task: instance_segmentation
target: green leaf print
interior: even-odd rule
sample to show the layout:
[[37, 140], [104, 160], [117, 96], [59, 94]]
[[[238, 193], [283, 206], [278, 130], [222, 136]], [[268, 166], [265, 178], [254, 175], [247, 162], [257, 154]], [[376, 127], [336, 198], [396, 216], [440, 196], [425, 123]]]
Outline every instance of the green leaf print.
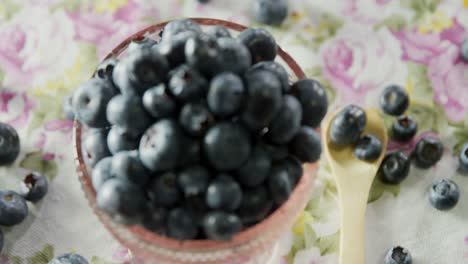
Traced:
[[381, 198], [384, 193], [387, 192], [393, 194], [393, 196], [397, 197], [400, 191], [400, 186], [398, 185], [392, 185], [383, 183], [380, 179], [380, 178], [376, 177], [373, 182], [369, 196], [368, 203], [371, 203]]
[[51, 181], [56, 177], [57, 173], [57, 165], [55, 161], [53, 160], [43, 160], [43, 154], [41, 151], [38, 151], [34, 152], [28, 153], [20, 163], [20, 167], [33, 171], [36, 171], [41, 173], [48, 178], [49, 181]]
[[400, 2], [401, 6], [412, 10], [415, 14], [415, 15], [414, 19], [417, 20], [421, 19], [425, 14], [434, 12], [437, 8], [440, 2], [440, 0], [400, 0]]
[[54, 249], [52, 245], [48, 244], [46, 244], [43, 248], [43, 249], [37, 252], [27, 259], [27, 263], [30, 264], [47, 264], [54, 256]]
[[386, 27], [390, 29], [395, 31], [399, 31], [403, 28], [406, 27], [407, 23], [406, 17], [400, 14], [392, 14], [392, 15], [386, 18], [381, 22], [375, 25], [374, 26], [374, 30], [377, 31], [381, 29], [382, 27]]
[[55, 120], [63, 117], [63, 99], [67, 93], [61, 93], [56, 96], [45, 96], [47, 95], [42, 96], [37, 99], [38, 106], [32, 114], [32, 118], [29, 124], [27, 132], [29, 134], [34, 130], [40, 127], [45, 123], [49, 121]]
[[93, 256], [90, 261], [91, 264], [115, 264], [117, 263], [113, 262], [108, 261], [96, 256]]
[[464, 128], [457, 128], [454, 132], [453, 134], [455, 139], [456, 139], [456, 143], [453, 149], [453, 154], [454, 156], [458, 156], [464, 144], [468, 143], [468, 127]]
[[443, 133], [447, 131], [448, 126], [448, 122], [443, 108], [437, 104], [433, 103], [427, 103], [416, 101], [412, 101], [407, 114], [415, 118], [418, 123], [418, 131], [432, 131], [438, 133]]
[[339, 231], [334, 234], [327, 236], [318, 238], [316, 242], [317, 247], [320, 249], [320, 252], [322, 256], [334, 253], [339, 251], [340, 232]]
[[321, 67], [320, 66], [316, 66], [311, 68], [305, 69], [305, 73], [308, 78], [310, 78], [314, 79], [318, 81], [322, 84], [325, 89], [327, 96], [327, 98], [330, 105], [335, 99], [336, 97], [336, 92], [329, 81], [323, 76], [323, 71]]
[[432, 87], [431, 82], [428, 77], [427, 66], [420, 64], [409, 62], [407, 65], [408, 76], [407, 81], [407, 89], [412, 100], [417, 100], [431, 102], [433, 101], [433, 91]]

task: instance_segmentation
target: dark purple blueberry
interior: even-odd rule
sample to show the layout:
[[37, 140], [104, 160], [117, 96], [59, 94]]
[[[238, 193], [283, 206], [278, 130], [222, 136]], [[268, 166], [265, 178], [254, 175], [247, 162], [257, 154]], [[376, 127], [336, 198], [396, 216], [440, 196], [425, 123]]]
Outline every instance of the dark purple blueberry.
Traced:
[[162, 40], [167, 41], [171, 39], [175, 36], [182, 32], [191, 31], [196, 32], [194, 33], [199, 33], [203, 32], [199, 24], [192, 20], [188, 19], [183, 19], [179, 20], [174, 20], [170, 22], [164, 27]]
[[177, 66], [186, 62], [185, 53], [185, 47], [187, 40], [191, 38], [196, 37], [198, 33], [193, 31], [180, 32], [169, 40], [165, 40], [161, 42], [158, 46], [160, 53], [166, 57], [172, 69]]
[[462, 147], [462, 148], [458, 156], [459, 158], [459, 171], [464, 174], [468, 174], [468, 143], [465, 143]]
[[207, 91], [207, 82], [204, 78], [200, 73], [186, 65], [182, 65], [175, 69], [171, 72], [172, 76], [169, 83], [169, 91], [178, 101], [183, 102], [192, 101], [196, 101], [202, 98], [206, 95]]
[[379, 139], [373, 135], [369, 134], [363, 134], [356, 144], [353, 151], [354, 155], [359, 159], [365, 161], [373, 161], [377, 159], [383, 151], [382, 146], [380, 139]]
[[398, 184], [402, 182], [408, 175], [410, 170], [410, 160], [404, 153], [400, 152], [392, 152], [387, 154], [383, 160], [381, 165], [377, 174], [383, 182], [391, 184]]
[[239, 112], [243, 103], [245, 96], [245, 91], [243, 83], [241, 79], [237, 75], [230, 73], [221, 73], [212, 79], [207, 97], [208, 106], [213, 113], [218, 116], [223, 117], [229, 116], [235, 114]]
[[249, 50], [254, 64], [263, 61], [273, 61], [277, 54], [277, 46], [276, 42], [274, 38], [267, 30], [259, 28], [253, 29], [252, 27], [241, 32], [238, 36], [238, 38]]
[[273, 26], [280, 26], [286, 18], [288, 14], [288, 0], [254, 0], [252, 7], [252, 13], [254, 18], [258, 21], [265, 24]]
[[89, 263], [83, 256], [76, 254], [63, 254], [51, 260], [48, 264], [89, 264]]
[[302, 126], [296, 134], [289, 144], [289, 149], [291, 154], [298, 158], [301, 162], [314, 162], [318, 161], [321, 155], [322, 149], [320, 138], [320, 136], [315, 130], [311, 128], [306, 126]]
[[173, 172], [166, 172], [162, 174], [155, 177], [150, 186], [147, 192], [153, 205], [158, 206], [170, 207], [175, 205], [181, 198], [181, 193], [178, 187], [177, 178], [177, 174]]
[[74, 110], [73, 105], [73, 100], [74, 92], [72, 92], [66, 96], [63, 103], [63, 111], [66, 119], [73, 121], [75, 118]]
[[141, 162], [139, 158], [138, 151], [134, 150], [135, 151], [125, 151], [119, 152], [114, 155], [112, 159], [112, 171], [115, 176], [122, 179], [127, 180], [131, 182], [140, 186], [144, 186], [148, 181], [150, 177], [149, 172], [144, 166]]
[[112, 58], [107, 59], [100, 63], [95, 72], [95, 78], [103, 79], [104, 80], [113, 84], [113, 80], [112, 78], [114, 69], [118, 62], [117, 58], [112, 57]]
[[0, 225], [7, 226], [12, 226], [20, 224], [28, 215], [28, 208], [25, 199], [19, 194], [15, 192], [7, 190], [5, 191], [0, 190]]
[[139, 142], [141, 134], [126, 128], [122, 128], [117, 126], [113, 126], [109, 131], [107, 137], [107, 145], [109, 150], [112, 154], [116, 154], [118, 152], [138, 149]]
[[159, 85], [149, 89], [144, 93], [142, 102], [145, 109], [151, 116], [157, 119], [166, 118], [172, 117], [176, 115], [177, 110], [177, 106], [173, 99], [170, 97], [166, 91], [166, 87], [163, 83]]
[[354, 144], [358, 141], [360, 137], [366, 126], [367, 120], [366, 114], [364, 110], [360, 107], [355, 105], [348, 105], [339, 112], [334, 117], [330, 126], [330, 139], [332, 143], [338, 146], [344, 146]]
[[108, 121], [112, 124], [130, 130], [139, 131], [143, 131], [152, 123], [152, 119], [145, 110], [142, 103], [141, 97], [134, 95], [117, 95], [110, 101], [107, 107], [107, 117]]
[[383, 92], [380, 98], [380, 105], [382, 109], [386, 114], [396, 116], [402, 115], [407, 109], [409, 105], [409, 97], [407, 91], [403, 87], [396, 85], [391, 85], [386, 87]]
[[295, 187], [295, 180], [289, 173], [289, 168], [283, 164], [275, 164], [272, 168], [268, 177], [267, 182], [269, 189], [271, 195], [274, 202], [277, 206], [281, 206], [285, 202], [287, 201], [290, 195], [293, 191]]
[[89, 131], [84, 140], [83, 145], [83, 154], [85, 162], [91, 167], [95, 167], [93, 166], [102, 159], [111, 155], [107, 145], [107, 141], [108, 129], [94, 129]]
[[242, 199], [242, 190], [239, 184], [231, 177], [227, 175], [222, 174], [210, 183], [206, 192], [206, 202], [208, 206], [212, 209], [218, 209], [227, 211], [231, 211], [236, 210], [240, 206]]
[[97, 193], [97, 198], [96, 198], [98, 207], [110, 215], [114, 216], [117, 215], [130, 218], [143, 216], [146, 200], [143, 191], [137, 186], [128, 181], [116, 178], [112, 178], [104, 182], [103, 184]]
[[0, 166], [8, 165], [14, 162], [18, 156], [20, 151], [20, 141], [19, 136], [15, 128], [10, 125], [6, 123], [0, 122]]
[[31, 172], [26, 176], [20, 184], [19, 193], [21, 195], [27, 200], [34, 203], [39, 201], [43, 199], [48, 191], [48, 182], [47, 178], [43, 175], [37, 172]]
[[185, 46], [185, 53], [187, 64], [203, 74], [208, 77], [212, 77], [221, 71], [224, 63], [221, 59], [220, 48], [216, 38], [210, 36], [205, 34], [201, 34], [189, 39]]
[[168, 211], [166, 208], [160, 207], [149, 207], [145, 213], [142, 220], [142, 225], [147, 229], [155, 233], [162, 235], [166, 235], [166, 226]]
[[265, 149], [260, 146], [256, 146], [253, 150], [249, 158], [245, 164], [237, 171], [237, 179], [241, 184], [245, 186], [252, 187], [262, 184], [267, 177], [271, 167], [272, 163], [272, 158]]
[[181, 110], [179, 117], [179, 122], [184, 129], [189, 135], [194, 136], [202, 136], [213, 124], [215, 120], [212, 114], [204, 104], [198, 103], [187, 103]]
[[211, 26], [206, 29], [205, 32], [208, 35], [215, 38], [228, 38], [232, 37], [228, 29], [225, 27], [221, 25], [216, 25], [218, 26]]
[[112, 178], [115, 178], [115, 175], [112, 170], [112, 161], [113, 157], [106, 157], [101, 160], [96, 164], [91, 173], [91, 178], [93, 187], [96, 192], [98, 192], [102, 185], [108, 180]]
[[400, 246], [398, 246], [389, 250], [386, 255], [384, 260], [384, 264], [412, 264], [412, 257], [410, 253], [407, 249]]
[[248, 70], [247, 74], [249, 74], [257, 70], [264, 70], [269, 71], [276, 75], [276, 76], [279, 80], [281, 83], [283, 93], [287, 93], [290, 91], [290, 87], [288, 74], [285, 68], [280, 64], [274, 61], [263, 61], [254, 65]]
[[429, 198], [431, 205], [435, 208], [439, 210], [449, 210], [455, 207], [459, 200], [460, 196], [460, 191], [458, 185], [453, 181], [449, 179], [443, 179], [433, 183], [431, 187], [430, 192]]
[[167, 226], [168, 236], [180, 240], [188, 240], [193, 239], [197, 236], [198, 232], [198, 225], [196, 221], [194, 216], [187, 210], [183, 208], [174, 208], [169, 212], [167, 222]]
[[403, 115], [404, 116], [397, 117], [394, 121], [392, 125], [392, 138], [397, 141], [404, 142], [410, 141], [416, 134], [418, 125], [417, 124], [416, 120], [409, 116]]
[[208, 239], [215, 240], [220, 240], [224, 241], [231, 240], [234, 235], [238, 233], [242, 230], [242, 223], [240, 219], [237, 215], [220, 211], [214, 211], [216, 212], [211, 212], [206, 215], [203, 222], [204, 232]]
[[295, 135], [299, 130], [301, 126], [302, 113], [302, 109], [300, 104], [298, 100], [293, 96], [289, 95], [285, 95], [282, 99], [282, 104], [280, 109], [274, 118], [271, 122], [269, 126], [267, 136], [273, 143], [278, 144], [285, 144], [289, 142]]
[[179, 172], [177, 180], [180, 188], [186, 196], [196, 195], [205, 193], [206, 190], [210, 181], [210, 172], [205, 168], [199, 165], [194, 165], [196, 166], [189, 167]]
[[418, 141], [412, 154], [412, 157], [414, 165], [419, 168], [426, 169], [434, 165], [442, 158], [444, 149], [442, 143], [439, 138], [427, 137], [423, 137]]
[[302, 124], [315, 128], [318, 127], [325, 116], [327, 112], [328, 105], [328, 101], [326, 93], [322, 85], [318, 81], [310, 79], [302, 79], [293, 84], [291, 88], [292, 94], [298, 99], [301, 104], [303, 113]]
[[252, 61], [250, 53], [246, 46], [238, 40], [233, 38], [219, 38], [217, 41], [219, 48], [219, 58], [221, 62], [220, 65], [220, 70], [224, 72], [231, 72], [237, 74], [243, 74], [250, 66]]
[[271, 210], [273, 206], [272, 199], [265, 186], [261, 185], [254, 188], [247, 188], [243, 190], [243, 195], [240, 207], [237, 211], [237, 213], [241, 219], [242, 223], [246, 225], [250, 225], [261, 221], [267, 217]]

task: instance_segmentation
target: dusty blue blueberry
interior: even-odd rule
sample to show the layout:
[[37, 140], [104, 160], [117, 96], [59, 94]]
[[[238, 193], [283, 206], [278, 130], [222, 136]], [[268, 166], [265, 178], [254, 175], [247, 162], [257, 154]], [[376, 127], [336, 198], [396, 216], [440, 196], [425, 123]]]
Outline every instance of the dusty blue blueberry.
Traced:
[[199, 24], [192, 20], [188, 19], [182, 19], [180, 20], [175, 20], [170, 22], [164, 27], [162, 40], [165, 41], [170, 39], [174, 36], [177, 35], [182, 32], [191, 31], [198, 33], [202, 32], [202, 30]]
[[402, 115], [407, 109], [409, 105], [409, 96], [406, 90], [402, 87], [398, 85], [391, 85], [386, 87], [381, 95], [380, 100], [380, 105], [382, 109], [385, 113], [390, 115], [397, 116]]
[[89, 263], [85, 258], [80, 255], [76, 254], [65, 254], [54, 258], [47, 264], [89, 264]]
[[274, 38], [267, 30], [259, 28], [250, 28], [243, 31], [238, 35], [238, 39], [249, 49], [252, 59], [252, 63], [257, 63], [263, 61], [273, 61], [277, 54], [277, 46], [276, 42]]
[[318, 81], [310, 79], [302, 79], [293, 84], [291, 88], [291, 92], [298, 99], [302, 106], [303, 117], [302, 120], [302, 124], [315, 128], [318, 127], [325, 116], [327, 112], [328, 105], [328, 101], [326, 93], [324, 88]]
[[425, 136], [427, 137], [423, 137], [418, 141], [412, 154], [412, 159], [415, 166], [419, 168], [426, 169], [434, 165], [442, 158], [444, 149], [442, 142], [437, 138], [431, 137]]
[[183, 208], [178, 207], [173, 209], [169, 212], [167, 222], [167, 227], [168, 235], [173, 238], [180, 240], [186, 240], [193, 239], [197, 236], [198, 232], [198, 224], [195, 220], [194, 215], [187, 210]]
[[175, 69], [171, 72], [171, 76], [168, 87], [171, 94], [175, 97], [177, 101], [181, 102], [194, 101], [199, 100], [206, 95], [207, 91], [207, 82], [205, 78], [197, 71], [191, 68], [186, 65], [182, 65]]
[[105, 60], [99, 64], [95, 72], [95, 78], [97, 78], [102, 79], [113, 84], [113, 77], [112, 79], [114, 69], [118, 62], [117, 58], [112, 57], [110, 58]]
[[141, 134], [137, 131], [133, 131], [132, 129], [124, 128], [116, 126], [113, 126], [109, 131], [106, 139], [108, 148], [111, 153], [114, 154], [121, 151], [133, 150], [138, 149], [139, 142]]
[[267, 180], [268, 187], [273, 199], [274, 203], [278, 206], [282, 205], [288, 199], [290, 195], [293, 191], [295, 187], [295, 180], [289, 173], [289, 168], [283, 164], [274, 164], [270, 172], [270, 174]]
[[156, 176], [151, 183], [147, 192], [153, 205], [157, 206], [161, 206], [168, 207], [173, 206], [183, 197], [179, 189], [177, 181], [177, 174], [173, 172], [166, 172]]
[[397, 117], [394, 121], [392, 125], [392, 138], [397, 141], [404, 142], [410, 141], [416, 134], [418, 125], [417, 124], [416, 120], [411, 117], [412, 116], [402, 115], [404, 116]]
[[209, 77], [213, 76], [221, 71], [224, 63], [221, 58], [220, 48], [216, 38], [210, 36], [205, 34], [200, 34], [195, 37], [189, 39], [185, 46], [185, 54], [187, 63], [192, 67], [206, 76]]
[[0, 122], [0, 166], [8, 165], [14, 162], [18, 156], [20, 151], [20, 141], [19, 136], [15, 128], [10, 125], [6, 123]]
[[137, 131], [143, 131], [152, 123], [152, 119], [145, 110], [143, 106], [141, 97], [134, 95], [117, 95], [111, 100], [107, 106], [106, 112], [108, 121], [112, 124], [120, 127]]
[[48, 191], [48, 181], [45, 176], [38, 172], [31, 172], [24, 178], [22, 182], [20, 182], [19, 193], [21, 195], [27, 200], [34, 203], [39, 201], [44, 198]]
[[21, 195], [17, 193], [12, 191], [7, 190], [5, 191], [0, 191], [0, 225], [7, 226], [11, 226], [20, 224], [24, 220], [28, 214], [28, 208], [25, 199]]
[[70, 92], [64, 99], [63, 106], [63, 112], [66, 118], [73, 121], [75, 118], [74, 110], [73, 105], [73, 98], [74, 92]]
[[219, 48], [219, 58], [221, 61], [219, 70], [225, 72], [231, 72], [237, 74], [243, 74], [250, 66], [252, 61], [250, 53], [246, 46], [238, 40], [233, 38], [219, 38], [217, 41]]
[[265, 24], [275, 26], [280, 26], [286, 18], [288, 14], [288, 0], [254, 0], [253, 2], [252, 11], [253, 17], [258, 21]]
[[130, 182], [122, 179], [113, 178], [104, 182], [103, 184], [97, 193], [97, 204], [100, 209], [113, 216], [119, 215], [125, 217], [131, 218], [136, 217], [140, 217], [144, 212], [146, 201], [143, 190]]
[[320, 138], [320, 136], [315, 130], [311, 128], [306, 126], [302, 126], [296, 134], [289, 144], [289, 149], [291, 154], [296, 157], [303, 162], [314, 162], [318, 161], [321, 155], [322, 149]]
[[353, 152], [356, 157], [361, 160], [366, 161], [373, 161], [377, 159], [383, 151], [382, 146], [380, 139], [379, 139], [373, 135], [369, 134], [365, 134], [361, 136], [361, 137], [357, 142], [354, 148]]
[[437, 209], [442, 211], [449, 210], [455, 207], [459, 200], [460, 196], [460, 191], [458, 185], [453, 181], [449, 179], [443, 179], [433, 183], [431, 187], [430, 192], [429, 199], [432, 206]]
[[122, 151], [115, 154], [112, 159], [112, 165], [111, 169], [114, 175], [118, 178], [124, 179], [141, 186], [145, 185], [148, 181], [150, 177], [150, 173], [144, 166], [140, 160], [138, 153], [135, 149], [134, 151]]
[[167, 234], [166, 227], [166, 223], [167, 219], [168, 211], [166, 208], [162, 207], [149, 207], [143, 217], [142, 222], [143, 227], [153, 232], [161, 235], [165, 235]]
[[468, 174], [468, 143], [465, 143], [462, 147], [460, 152], [458, 156], [459, 156], [459, 168], [460, 172], [464, 174]]
[[291, 140], [299, 130], [301, 128], [302, 110], [301, 105], [298, 100], [294, 96], [290, 95], [285, 95], [282, 99], [282, 104], [280, 109], [269, 125], [267, 136], [273, 143], [278, 144], [285, 144]]
[[215, 211], [207, 214], [204, 219], [203, 224], [204, 231], [208, 239], [215, 240], [221, 240], [225, 241], [227, 240], [231, 240], [234, 235], [238, 233], [242, 230], [242, 223], [240, 219], [236, 214], [228, 213], [220, 211]]
[[262, 184], [267, 177], [271, 167], [272, 163], [272, 159], [268, 152], [264, 148], [260, 146], [256, 146], [252, 151], [252, 152], [246, 163], [240, 167], [237, 173], [237, 179], [241, 184], [245, 186], [252, 187]]
[[206, 192], [206, 202], [208, 206], [212, 209], [218, 209], [227, 211], [231, 211], [236, 210], [240, 206], [242, 199], [242, 190], [240, 185], [231, 177], [227, 175], [222, 174], [210, 183]]
[[204, 167], [200, 165], [196, 165], [182, 170], [178, 175], [177, 180], [180, 188], [186, 196], [196, 195], [200, 194], [205, 193], [206, 190], [210, 181], [210, 174], [209, 170]]
[[93, 188], [94, 188], [96, 192], [98, 192], [102, 185], [108, 180], [112, 178], [115, 178], [115, 175], [112, 170], [112, 157], [106, 157], [99, 161], [94, 167], [91, 173], [91, 177]]
[[207, 97], [207, 102], [210, 109], [215, 115], [222, 117], [230, 116], [239, 112], [243, 103], [246, 94], [244, 86], [242, 80], [236, 75], [232, 73], [221, 73], [212, 79]]
[[177, 106], [174, 100], [169, 95], [166, 90], [166, 86], [163, 84], [159, 85], [151, 88], [146, 91], [143, 96], [143, 105], [146, 111], [153, 117], [158, 119], [171, 117], [175, 115], [177, 111]]
[[227, 38], [232, 37], [228, 29], [225, 27], [221, 25], [216, 25], [218, 26], [212, 26], [208, 27], [205, 31], [205, 33], [213, 37], [218, 38]]
[[391, 184], [398, 184], [402, 182], [408, 175], [410, 170], [410, 160], [407, 155], [402, 152], [397, 151], [393, 152], [387, 154], [384, 158], [379, 168], [378, 175], [383, 182]]
[[366, 126], [367, 120], [366, 114], [364, 110], [360, 107], [355, 105], [348, 105], [336, 114], [331, 123], [329, 131], [331, 143], [335, 144], [337, 146], [343, 146], [350, 145], [356, 143], [359, 139]]
[[410, 253], [407, 249], [400, 246], [396, 246], [388, 251], [386, 255], [384, 260], [384, 264], [412, 264], [412, 257]]
[[187, 133], [192, 136], [201, 136], [214, 124], [215, 120], [213, 114], [209, 111], [207, 105], [200, 103], [188, 103], [183, 106], [179, 115], [179, 122], [182, 127], [185, 131]]
[[140, 51], [141, 49], [145, 49], [152, 48], [153, 46], [158, 44], [157, 41], [149, 37], [146, 36], [140, 39], [132, 40], [129, 44], [127, 48], [127, 52], [131, 53]]
[[90, 167], [94, 167], [94, 165], [102, 159], [111, 155], [107, 145], [107, 141], [108, 129], [95, 129], [89, 131], [84, 140], [83, 145], [83, 154], [85, 161]]
[[257, 63], [250, 68], [247, 72], [247, 74], [249, 74], [257, 70], [266, 70], [271, 72], [276, 75], [276, 76], [279, 80], [281, 83], [283, 93], [287, 93], [290, 91], [290, 87], [288, 74], [285, 68], [280, 64], [274, 61], [263, 61], [258, 63]]
[[239, 216], [243, 224], [246, 225], [254, 224], [263, 220], [270, 212], [273, 206], [273, 201], [267, 189], [264, 185], [260, 185], [260, 186], [252, 188], [245, 188], [243, 191], [242, 201], [240, 206], [236, 212]]
[[159, 51], [162, 55], [166, 57], [171, 67], [173, 68], [177, 66], [186, 62], [185, 51], [185, 46], [188, 39], [195, 37], [199, 34], [194, 31], [186, 31], [177, 34], [168, 40], [162, 41], [158, 46]]
[[467, 62], [468, 62], [468, 38], [464, 40], [461, 46], [461, 55], [463, 59]]

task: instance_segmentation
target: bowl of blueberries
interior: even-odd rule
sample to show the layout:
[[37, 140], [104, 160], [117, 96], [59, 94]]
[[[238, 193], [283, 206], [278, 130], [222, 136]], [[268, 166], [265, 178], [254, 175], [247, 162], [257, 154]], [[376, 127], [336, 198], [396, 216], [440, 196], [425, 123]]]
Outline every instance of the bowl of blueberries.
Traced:
[[322, 149], [318, 128], [327, 111], [328, 104], [325, 91], [319, 82], [307, 78], [297, 63], [279, 47], [271, 34], [267, 30], [250, 28], [224, 20], [195, 18], [171, 21], [148, 27], [125, 40], [112, 51], [97, 68], [93, 76], [77, 88], [70, 100], [75, 114], [74, 140], [78, 175], [85, 195], [94, 211], [107, 229], [136, 256], [162, 263], [267, 263], [272, 258], [276, 241], [294, 222], [308, 202]]

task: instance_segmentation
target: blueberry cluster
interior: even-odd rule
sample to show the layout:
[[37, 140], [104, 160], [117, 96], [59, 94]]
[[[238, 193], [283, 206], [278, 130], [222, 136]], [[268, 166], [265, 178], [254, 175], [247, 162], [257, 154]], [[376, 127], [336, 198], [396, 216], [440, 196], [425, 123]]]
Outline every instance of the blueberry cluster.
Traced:
[[[20, 184], [19, 191], [15, 192], [10, 190], [6, 190], [0, 189], [0, 226], [6, 226], [8, 227], [20, 224], [26, 217], [28, 213], [28, 207], [26, 201], [29, 201], [34, 203], [39, 201], [46, 195], [48, 188], [48, 183], [46, 178], [41, 173], [33, 172], [28, 174]], [[0, 166], [7, 166], [12, 164], [18, 157], [20, 150], [20, 140], [17, 132], [13, 127], [8, 124], [0, 122]], [[0, 252], [2, 251], [4, 240], [4, 236], [0, 228]]]
[[139, 224], [154, 232], [181, 240], [192, 239], [227, 240], [244, 228], [258, 223], [286, 201], [303, 174], [302, 163], [318, 161], [321, 153], [320, 137], [315, 130], [326, 114], [327, 100], [323, 87], [315, 80], [303, 79], [291, 84], [285, 68], [273, 60], [277, 54], [277, 45], [272, 35], [264, 29], [246, 29], [235, 38], [224, 26], [212, 26], [203, 31], [200, 25], [191, 20], [178, 20], [166, 24], [159, 42], [149, 39], [131, 43], [122, 59], [111, 58], [105, 61], [97, 68], [95, 76], [77, 89], [71, 99], [73, 114], [90, 128], [83, 145], [86, 161], [92, 169], [92, 182], [97, 194], [97, 206], [123, 224]]

